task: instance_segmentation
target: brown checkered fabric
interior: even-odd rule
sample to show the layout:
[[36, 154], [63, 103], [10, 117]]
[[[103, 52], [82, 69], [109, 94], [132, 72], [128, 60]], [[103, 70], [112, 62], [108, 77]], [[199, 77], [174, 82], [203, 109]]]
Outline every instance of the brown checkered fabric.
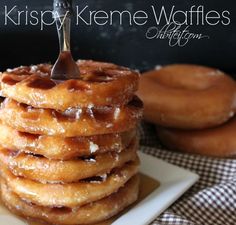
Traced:
[[183, 168], [187, 169], [200, 175], [200, 180], [175, 203], [153, 222], [152, 225], [236, 225], [236, 159], [221, 159], [181, 153], [169, 151], [162, 148], [158, 141], [157, 137], [155, 133], [155, 128], [149, 124], [143, 123], [140, 128], [142, 151], [146, 153], [159, 158]]

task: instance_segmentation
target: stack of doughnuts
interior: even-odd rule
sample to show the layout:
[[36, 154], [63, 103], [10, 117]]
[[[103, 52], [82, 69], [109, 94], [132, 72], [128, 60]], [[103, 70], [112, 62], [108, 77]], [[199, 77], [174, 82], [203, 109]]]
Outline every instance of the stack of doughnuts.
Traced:
[[232, 157], [236, 155], [236, 139], [233, 137], [236, 132], [236, 118], [234, 117], [236, 110], [236, 84], [234, 80], [224, 73], [216, 69], [202, 66], [182, 64], [175, 64], [162, 67], [158, 69], [142, 74], [140, 82], [140, 88], [138, 92], [139, 97], [143, 100], [145, 108], [144, 111], [144, 116], [147, 121], [156, 124], [158, 137], [162, 144], [171, 149], [191, 153], [201, 154], [210, 156], [223, 157]]
[[73, 224], [91, 224], [105, 220], [113, 216], [137, 200], [139, 185], [138, 169], [139, 161], [137, 154], [139, 144], [136, 127], [142, 116], [142, 102], [134, 94], [138, 89], [139, 73], [113, 64], [90, 61], [77, 61], [82, 76], [77, 80], [54, 80], [50, 79], [51, 65], [45, 64], [8, 70], [1, 75], [1, 95], [6, 98], [1, 105], [0, 114], [0, 140], [1, 186], [2, 200], [9, 209], [20, 216], [38, 219], [49, 223], [66, 225]]

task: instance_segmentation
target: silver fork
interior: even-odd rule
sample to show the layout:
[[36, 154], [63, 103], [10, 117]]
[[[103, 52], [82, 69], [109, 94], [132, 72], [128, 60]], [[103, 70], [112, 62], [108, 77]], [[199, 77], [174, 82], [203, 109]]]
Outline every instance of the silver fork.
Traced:
[[72, 0], [54, 0], [54, 4], [53, 5], [54, 9], [53, 14], [56, 21], [56, 23], [58, 34], [60, 49], [60, 51], [59, 56], [52, 69], [51, 74], [52, 79], [59, 80], [75, 79], [79, 79], [80, 77], [80, 72], [78, 66], [75, 62], [71, 54], [70, 45], [70, 35], [71, 21], [72, 11], [73, 13], [72, 6]]

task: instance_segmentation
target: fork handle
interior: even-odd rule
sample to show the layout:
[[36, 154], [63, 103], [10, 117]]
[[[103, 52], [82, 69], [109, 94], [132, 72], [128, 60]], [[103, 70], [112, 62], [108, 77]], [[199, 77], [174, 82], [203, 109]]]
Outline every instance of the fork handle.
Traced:
[[55, 19], [60, 18], [65, 16], [70, 17], [73, 13], [72, 4], [72, 0], [54, 0], [53, 5], [53, 15]]

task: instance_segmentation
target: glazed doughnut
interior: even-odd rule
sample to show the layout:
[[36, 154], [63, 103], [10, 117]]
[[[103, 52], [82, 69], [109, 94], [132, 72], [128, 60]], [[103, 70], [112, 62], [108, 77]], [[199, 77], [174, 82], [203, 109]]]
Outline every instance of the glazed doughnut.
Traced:
[[200, 129], [214, 127], [223, 123], [230, 119], [235, 114], [236, 104], [236, 86], [234, 80], [222, 72], [217, 69], [193, 65], [177, 65], [165, 66], [159, 70], [151, 71], [146, 73], [141, 76], [140, 83], [140, 88], [138, 92], [139, 97], [144, 101], [144, 117], [147, 121], [152, 122], [165, 127], [185, 129]]
[[75, 80], [71, 80], [57, 81], [50, 79], [51, 66], [47, 65], [42, 65], [27, 67], [20, 67], [3, 73], [1, 79], [2, 96], [11, 98], [21, 103], [27, 104], [37, 108], [47, 108], [54, 109], [58, 111], [64, 111], [69, 108], [103, 106], [107, 106], [126, 105], [132, 98], [134, 93], [138, 87], [139, 73], [110, 63], [105, 63], [90, 61], [79, 61], [78, 66], [80, 67], [81, 79]]
[[124, 150], [120, 153], [116, 153], [110, 152], [98, 155], [93, 157], [81, 159], [75, 159], [66, 161], [54, 160], [49, 160], [45, 158], [23, 153], [17, 153], [6, 149], [0, 148], [0, 159], [1, 163], [11, 171], [14, 175], [37, 181], [44, 183], [66, 183], [75, 182], [84, 179], [110, 173], [112, 169], [122, 167], [126, 163], [135, 160], [136, 156], [136, 152], [138, 147], [138, 140], [133, 140], [131, 144], [128, 148]]
[[0, 123], [0, 145], [5, 148], [10, 149], [14, 151], [22, 151], [26, 153], [31, 153], [43, 156], [50, 159], [66, 160], [78, 157], [95, 155], [108, 152], [119, 152], [124, 149], [127, 148], [133, 138], [136, 136], [137, 132], [135, 129], [122, 133], [117, 133], [101, 135], [97, 136], [79, 137], [74, 137], [66, 138], [58, 136], [50, 136], [31, 134], [18, 131], [10, 127]]
[[170, 129], [161, 127], [157, 127], [158, 136], [163, 145], [164, 145], [170, 149], [177, 150], [184, 152], [209, 156], [220, 157], [236, 157], [236, 141], [235, 137], [236, 129], [236, 117], [235, 117], [219, 127], [202, 130], [188, 131], [174, 129]]
[[21, 198], [38, 205], [50, 207], [77, 207], [103, 198], [110, 195], [115, 192], [121, 187], [133, 176], [138, 172], [139, 162], [138, 157], [134, 162], [130, 162], [126, 164], [121, 168], [117, 168], [109, 174], [106, 174], [100, 177], [93, 177], [85, 180], [81, 180], [77, 183], [55, 184], [49, 184], [39, 183], [25, 178], [19, 177], [14, 176], [11, 172], [2, 165], [1, 172], [2, 170], [2, 176], [7, 182], [8, 187]]
[[139, 179], [137, 175], [136, 175], [127, 182], [124, 187], [120, 188], [119, 191], [107, 197], [96, 202], [90, 203], [81, 207], [72, 209], [66, 208], [53, 208], [38, 206], [26, 202], [22, 200], [15, 194], [11, 192], [4, 182], [2, 182], [1, 189], [2, 195], [2, 199], [5, 205], [13, 212], [20, 216], [33, 218], [38, 219], [50, 223], [62, 225], [87, 224], [93, 224], [108, 219], [117, 214], [125, 208], [130, 205], [137, 200], [138, 196], [139, 188]]
[[47, 135], [53, 135], [66, 137], [85, 136], [89, 136], [113, 133], [125, 132], [134, 128], [142, 117], [142, 103], [138, 98], [134, 98], [129, 104], [121, 108], [106, 107], [104, 108], [78, 110], [74, 111], [67, 111], [62, 113], [49, 109], [40, 109], [18, 103], [12, 99], [7, 99], [2, 103], [0, 113], [0, 118], [3, 123], [19, 131], [36, 134]]

